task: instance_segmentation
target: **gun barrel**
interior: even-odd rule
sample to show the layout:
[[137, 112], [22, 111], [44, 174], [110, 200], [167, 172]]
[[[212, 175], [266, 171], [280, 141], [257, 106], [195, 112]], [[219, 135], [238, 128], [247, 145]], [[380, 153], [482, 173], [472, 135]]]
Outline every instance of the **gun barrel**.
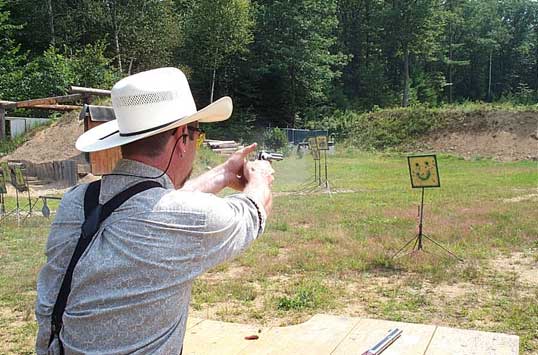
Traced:
[[272, 153], [263, 151], [263, 152], [258, 153], [258, 159], [261, 160], [273, 161], [274, 160], [279, 161], [284, 159], [284, 158], [283, 154], [277, 153]]

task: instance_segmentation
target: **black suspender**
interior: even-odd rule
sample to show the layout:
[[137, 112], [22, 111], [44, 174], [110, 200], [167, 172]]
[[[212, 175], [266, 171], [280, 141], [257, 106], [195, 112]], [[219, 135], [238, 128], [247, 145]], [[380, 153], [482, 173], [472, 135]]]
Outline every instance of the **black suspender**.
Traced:
[[59, 335], [63, 324], [62, 319], [70, 292], [73, 273], [75, 267], [78, 261], [92, 240], [94, 235], [99, 229], [103, 221], [115, 210], [131, 197], [145, 190], [163, 186], [159, 183], [151, 180], [141, 182], [121, 192], [115, 196], [109, 201], [103, 205], [98, 204], [101, 182], [100, 180], [89, 184], [84, 197], [84, 206], [85, 220], [81, 228], [81, 233], [74, 252], [68, 266], [61, 285], [60, 290], [55, 303], [51, 319], [51, 333], [49, 341], [49, 348], [56, 336], [60, 345], [60, 351], [62, 355], [64, 354], [64, 349]]

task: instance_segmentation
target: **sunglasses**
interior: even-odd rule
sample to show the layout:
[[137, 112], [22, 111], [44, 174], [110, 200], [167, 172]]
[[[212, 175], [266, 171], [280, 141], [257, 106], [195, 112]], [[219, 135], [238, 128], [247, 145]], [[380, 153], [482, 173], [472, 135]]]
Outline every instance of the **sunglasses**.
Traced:
[[[196, 144], [195, 146], [197, 151], [200, 147], [201, 147], [205, 139], [205, 131], [197, 126], [187, 126], [188, 136], [191, 141], [195, 140], [195, 136], [197, 135], [196, 140]], [[184, 138], [184, 143], [186, 143], [186, 135]]]

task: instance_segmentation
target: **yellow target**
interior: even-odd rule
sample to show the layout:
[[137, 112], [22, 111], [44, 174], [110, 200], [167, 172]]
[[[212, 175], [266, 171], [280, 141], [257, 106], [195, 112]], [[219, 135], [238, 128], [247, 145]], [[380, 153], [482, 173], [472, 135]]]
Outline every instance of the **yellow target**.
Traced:
[[0, 194], [4, 194], [7, 193], [6, 180], [5, 175], [4, 177], [3, 171], [0, 175]]
[[320, 151], [316, 149], [317, 150], [312, 150], [313, 159], [317, 161], [318, 160], [320, 160]]
[[11, 172], [10, 168], [8, 164], [8, 162], [4, 162], [0, 163], [0, 165], [1, 169], [2, 167], [3, 174], [5, 179], [9, 181], [11, 180]]
[[15, 174], [12, 178], [12, 184], [19, 192], [23, 192], [28, 190], [28, 189], [25, 178], [20, 166], [16, 166], [14, 168], [14, 172]]
[[315, 137], [312, 137], [308, 139], [309, 145], [309, 147], [312, 151], [317, 150], [318, 150], [318, 146], [317, 141]]
[[320, 150], [327, 150], [329, 149], [328, 146], [327, 136], [317, 136], [316, 138], [319, 151]]
[[412, 188], [440, 187], [440, 183], [437, 162], [435, 155], [422, 155], [420, 156], [408, 156], [408, 162], [409, 170], [411, 181]]

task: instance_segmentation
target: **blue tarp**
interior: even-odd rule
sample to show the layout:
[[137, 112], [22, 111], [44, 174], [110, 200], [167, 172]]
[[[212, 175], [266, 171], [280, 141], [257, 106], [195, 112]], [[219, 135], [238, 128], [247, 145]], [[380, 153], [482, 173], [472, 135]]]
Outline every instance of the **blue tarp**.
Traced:
[[323, 136], [328, 136], [328, 130], [315, 130], [301, 129], [281, 128], [282, 131], [287, 134], [288, 142], [296, 145], [302, 142], [306, 142], [310, 137]]

